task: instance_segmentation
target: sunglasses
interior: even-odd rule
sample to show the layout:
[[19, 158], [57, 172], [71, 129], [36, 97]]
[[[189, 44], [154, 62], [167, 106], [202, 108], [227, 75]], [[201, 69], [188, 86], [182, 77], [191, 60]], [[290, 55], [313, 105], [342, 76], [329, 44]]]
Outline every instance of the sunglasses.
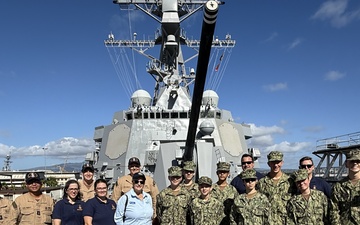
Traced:
[[39, 184], [41, 184], [41, 181], [35, 180], [31, 180], [25, 183], [28, 185], [30, 185], [34, 183]]
[[258, 179], [254, 178], [250, 178], [252, 179], [245, 179], [243, 180], [247, 183], [254, 182]]
[[250, 161], [246, 161], [248, 162], [243, 162], [240, 164], [244, 165], [251, 164], [254, 162]]
[[142, 180], [134, 180], [133, 183], [136, 184], [140, 184], [138, 183], [143, 184], [146, 182]]
[[306, 165], [300, 165], [300, 167], [304, 169], [306, 168], [310, 168], [314, 165], [313, 164], [310, 164]]

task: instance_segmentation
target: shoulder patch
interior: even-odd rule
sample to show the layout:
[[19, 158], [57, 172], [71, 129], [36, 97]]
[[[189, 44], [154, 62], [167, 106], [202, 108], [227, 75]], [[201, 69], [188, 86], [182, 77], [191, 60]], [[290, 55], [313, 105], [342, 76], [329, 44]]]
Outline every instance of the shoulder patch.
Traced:
[[17, 205], [16, 202], [13, 202], [12, 205], [14, 209], [17, 209]]

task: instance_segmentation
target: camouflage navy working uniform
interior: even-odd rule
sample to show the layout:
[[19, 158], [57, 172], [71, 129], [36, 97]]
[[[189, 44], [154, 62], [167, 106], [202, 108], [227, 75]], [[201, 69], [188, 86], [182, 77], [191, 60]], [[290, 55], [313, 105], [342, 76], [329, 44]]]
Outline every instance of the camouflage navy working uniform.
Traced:
[[[193, 199], [190, 205], [191, 221], [193, 225], [219, 225], [224, 217], [223, 210], [223, 204], [219, 201], [213, 197], [212, 198], [211, 193], [209, 199], [203, 199], [199, 197], [197, 197]], [[200, 187], [202, 185], [207, 185], [210, 187], [212, 186], [212, 182], [211, 178], [207, 177], [200, 177], [198, 182]]]
[[[334, 185], [332, 192], [331, 202], [330, 207], [330, 216], [331, 224], [336, 225], [360, 225], [360, 180], [355, 181], [354, 183], [347, 177], [342, 180]], [[360, 155], [360, 149], [355, 149], [346, 154], [346, 160], [357, 161], [359, 167]]]
[[[222, 191], [220, 187], [216, 182], [213, 186], [212, 192], [212, 196], [218, 200], [223, 203], [225, 217], [224, 217], [222, 222], [220, 223], [223, 225], [229, 225], [230, 223], [230, 216], [231, 208], [234, 202], [234, 199], [239, 195], [236, 189], [236, 188], [229, 184], [228, 184]], [[217, 171], [225, 171], [229, 172], [230, 170], [230, 164], [225, 162], [219, 162], [217, 165]]]
[[[267, 197], [259, 192], [256, 192], [255, 195], [250, 198], [248, 198], [246, 193], [244, 193], [235, 198], [234, 203], [231, 210], [230, 219], [231, 225], [269, 225], [269, 212], [270, 204]], [[240, 176], [242, 180], [249, 179], [257, 179], [256, 171], [252, 169], [249, 169], [242, 172]]]
[[[182, 225], [186, 225], [188, 220], [188, 208], [191, 200], [191, 196], [189, 195], [188, 191], [183, 188], [180, 188], [180, 191], [175, 194], [169, 185], [168, 187], [164, 189], [157, 195], [156, 206], [156, 211], [158, 219], [161, 224]], [[176, 176], [182, 177], [182, 172], [181, 168], [177, 166], [172, 166], [174, 167], [170, 167], [168, 171], [169, 177]]]
[[[296, 193], [296, 187], [292, 178], [288, 174], [283, 173], [279, 180], [275, 183], [268, 173], [265, 177], [259, 180], [258, 185], [259, 191], [267, 196], [271, 205], [270, 209], [271, 219], [271, 223], [275, 225], [275, 224], [282, 225], [286, 224], [287, 215], [286, 206], [292, 195]], [[274, 151], [269, 153], [268, 157], [268, 161], [283, 161], [283, 153], [276, 151]]]
[[[328, 224], [328, 200], [326, 196], [322, 191], [314, 190], [309, 188], [310, 190], [310, 194], [307, 200], [303, 197], [301, 193], [294, 195], [289, 201], [287, 205], [288, 216], [289, 220], [286, 223], [290, 225], [294, 224], [299, 225], [299, 224], [304, 225], [309, 225], [313, 224], [320, 225], [324, 225]], [[307, 179], [308, 179], [308, 173], [306, 169], [300, 169], [294, 173], [295, 178], [295, 182], [301, 181]]]
[[[188, 191], [192, 198], [193, 199], [199, 196], [200, 194], [200, 192], [198, 188], [198, 184], [194, 182], [190, 185], [185, 185], [184, 180], [183, 183], [180, 185]], [[183, 167], [183, 171], [193, 171], [195, 173], [196, 166], [194, 162], [192, 161], [185, 161]]]
[[8, 219], [9, 219], [10, 208], [12, 204], [12, 202], [10, 200], [3, 198], [0, 197], [0, 225], [8, 225], [9, 223]]
[[[38, 200], [33, 197], [30, 193], [26, 193], [16, 198], [12, 204], [10, 216], [8, 225], [37, 225], [52, 224], [51, 216], [54, 207], [54, 203], [53, 199], [49, 196], [45, 194], [41, 194]], [[26, 174], [26, 184], [30, 183], [34, 181], [42, 183], [39, 174], [35, 172], [31, 172]]]
[[181, 186], [184, 190], [188, 191], [188, 192], [192, 199], [193, 199], [199, 196], [200, 194], [198, 187], [199, 187], [197, 183], [194, 183], [188, 186], [187, 186], [183, 183], [182, 182]]

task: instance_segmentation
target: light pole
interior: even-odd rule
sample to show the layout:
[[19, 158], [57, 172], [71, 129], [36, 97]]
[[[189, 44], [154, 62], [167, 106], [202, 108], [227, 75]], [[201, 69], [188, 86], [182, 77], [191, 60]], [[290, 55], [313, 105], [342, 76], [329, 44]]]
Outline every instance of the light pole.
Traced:
[[45, 167], [44, 172], [46, 174], [47, 167], [46, 162], [46, 150], [49, 148], [46, 147], [41, 148], [44, 150], [44, 163], [45, 161], [44, 169]]

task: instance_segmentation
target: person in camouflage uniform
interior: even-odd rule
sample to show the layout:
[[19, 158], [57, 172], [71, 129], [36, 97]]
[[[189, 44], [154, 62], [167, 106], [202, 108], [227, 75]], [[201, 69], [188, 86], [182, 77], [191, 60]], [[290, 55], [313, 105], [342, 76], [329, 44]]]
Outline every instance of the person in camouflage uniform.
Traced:
[[339, 182], [335, 184], [333, 188], [332, 193], [330, 208], [330, 216], [331, 224], [336, 225], [360, 225], [360, 149], [356, 149], [346, 153], [346, 168], [348, 168], [348, 176]]
[[270, 167], [270, 171], [264, 178], [260, 179], [258, 185], [259, 191], [267, 196], [271, 205], [270, 209], [271, 219], [271, 223], [277, 225], [282, 225], [286, 224], [287, 213], [286, 208], [287, 203], [291, 196], [296, 193], [296, 187], [292, 178], [288, 175], [282, 172], [281, 168], [283, 164], [283, 154], [278, 151], [272, 151], [267, 155], [268, 161], [268, 166]]
[[230, 223], [230, 214], [231, 208], [234, 202], [234, 200], [238, 195], [236, 188], [231, 185], [227, 182], [227, 179], [229, 175], [230, 168], [230, 164], [225, 162], [221, 162], [217, 163], [217, 173], [218, 179], [217, 183], [213, 184], [212, 196], [222, 202], [224, 206], [224, 212], [225, 216], [222, 221], [220, 225], [229, 225]]
[[195, 183], [193, 179], [195, 175], [196, 166], [194, 162], [192, 161], [187, 161], [185, 162], [184, 162], [182, 170], [183, 177], [184, 179], [181, 185], [181, 187], [182, 187], [189, 191], [189, 193], [193, 199], [199, 196], [200, 194], [199, 188], [197, 183]]
[[262, 194], [256, 190], [256, 185], [258, 181], [256, 171], [253, 169], [249, 169], [244, 171], [240, 175], [241, 179], [242, 179], [246, 189], [246, 193], [244, 193], [235, 198], [234, 203], [231, 210], [230, 219], [231, 225], [269, 225], [269, 212], [270, 204], [266, 196]]
[[298, 194], [294, 195], [289, 201], [287, 205], [288, 219], [287, 224], [291, 225], [294, 224], [314, 224], [323, 225], [328, 224], [328, 200], [325, 194], [321, 191], [313, 189], [310, 189], [310, 180], [307, 169], [300, 169], [293, 174], [295, 178], [295, 182], [298, 189]]
[[170, 186], [162, 190], [157, 196], [156, 209], [158, 220], [160, 224], [185, 225], [190, 222], [189, 219], [189, 206], [191, 199], [191, 197], [187, 190], [186, 190], [180, 186], [182, 179], [182, 169], [177, 166], [173, 166], [168, 169], [168, 178], [170, 181]]
[[224, 216], [223, 211], [223, 206], [221, 202], [211, 196], [212, 186], [212, 180], [208, 177], [204, 176], [199, 178], [199, 188], [200, 196], [199, 196], [192, 200], [190, 206], [191, 224], [196, 225], [219, 225]]

